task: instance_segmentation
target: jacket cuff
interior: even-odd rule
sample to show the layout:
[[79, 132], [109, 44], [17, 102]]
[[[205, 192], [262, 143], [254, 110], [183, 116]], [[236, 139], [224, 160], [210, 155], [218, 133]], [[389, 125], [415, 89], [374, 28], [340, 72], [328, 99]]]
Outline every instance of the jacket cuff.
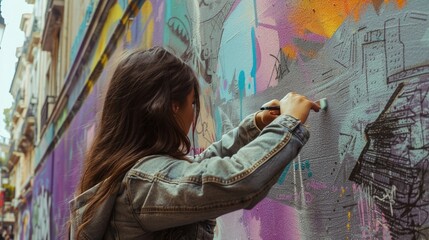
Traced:
[[257, 124], [256, 123], [256, 116], [257, 112], [249, 115], [245, 118], [244, 118], [240, 124], [240, 126], [244, 127], [244, 128], [250, 136], [252, 136], [255, 138], [259, 135], [262, 130], [258, 128]]
[[296, 118], [289, 115], [282, 115], [278, 117], [272, 122], [276, 122], [281, 125], [288, 129], [293, 134], [303, 143], [301, 144], [306, 144], [310, 136], [310, 134], [308, 130], [305, 126], [306, 125], [302, 124], [300, 120]]

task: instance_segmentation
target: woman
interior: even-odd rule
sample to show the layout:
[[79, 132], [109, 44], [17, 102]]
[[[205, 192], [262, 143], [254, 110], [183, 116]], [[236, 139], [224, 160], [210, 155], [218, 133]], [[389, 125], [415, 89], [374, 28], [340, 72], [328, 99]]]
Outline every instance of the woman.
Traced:
[[264, 198], [285, 167], [298, 153], [310, 135], [303, 124], [306, 120], [311, 109], [318, 111], [319, 105], [298, 94], [289, 94], [281, 100], [273, 100], [264, 106], [280, 105], [280, 110], [260, 111], [245, 118], [238, 127], [223, 136], [221, 140], [211, 145], [201, 154], [193, 158], [187, 158], [191, 145], [187, 135], [191, 126], [195, 127], [199, 112], [199, 85], [193, 70], [181, 60], [161, 47], [155, 47], [148, 50], [134, 52], [120, 62], [114, 73], [108, 89], [97, 134], [87, 155], [76, 199], [71, 202], [71, 239], [213, 239], [214, 218], [242, 208], [250, 209]]

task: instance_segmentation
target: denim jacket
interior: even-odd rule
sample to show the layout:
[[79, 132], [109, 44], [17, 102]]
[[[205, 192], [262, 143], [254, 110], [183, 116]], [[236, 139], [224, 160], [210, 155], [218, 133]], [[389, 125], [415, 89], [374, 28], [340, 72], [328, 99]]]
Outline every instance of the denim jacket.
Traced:
[[[309, 137], [309, 132], [298, 120], [290, 116], [281, 115], [261, 131], [255, 124], [255, 113], [245, 118], [238, 127], [223, 136], [221, 140], [212, 144], [202, 153], [190, 161], [176, 159], [170, 156], [162, 155], [155, 155], [146, 157], [137, 162], [133, 168], [129, 170], [117, 190], [115, 195], [111, 196], [98, 206], [94, 217], [90, 224], [83, 229], [81, 239], [212, 239], [215, 222], [211, 220], [224, 214], [240, 209], [250, 209], [265, 197], [270, 189], [276, 182], [286, 165], [295, 158]], [[97, 185], [71, 201], [71, 238], [75, 238], [74, 234], [81, 220], [81, 216], [86, 206], [87, 200], [93, 196], [99, 185]]]

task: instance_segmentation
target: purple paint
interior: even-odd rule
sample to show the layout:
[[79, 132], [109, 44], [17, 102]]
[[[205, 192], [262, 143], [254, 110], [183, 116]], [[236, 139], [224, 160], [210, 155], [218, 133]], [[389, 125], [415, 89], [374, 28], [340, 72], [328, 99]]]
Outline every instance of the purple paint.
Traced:
[[107, 80], [106, 69], [101, 75], [99, 80], [96, 83], [93, 89], [72, 121], [69, 127], [60, 140], [53, 152], [54, 156], [54, 163], [53, 180], [52, 203], [53, 204], [52, 215], [54, 220], [52, 224], [53, 234], [54, 239], [63, 239], [65, 227], [69, 216], [69, 202], [73, 197], [78, 183], [80, 179], [80, 175], [85, 153], [87, 149], [87, 141], [88, 137], [92, 139], [91, 134], [86, 134], [92, 129], [97, 111], [99, 89], [104, 86]]
[[307, 188], [311, 188], [315, 190], [321, 190], [328, 189], [328, 187], [326, 183], [312, 179], [313, 180], [309, 180], [305, 183], [306, 187]]
[[243, 218], [244, 222], [242, 223], [250, 229], [256, 227], [249, 224], [254, 219], [260, 221], [260, 231], [259, 236], [249, 236], [249, 239], [301, 239], [301, 230], [299, 224], [299, 214], [296, 209], [267, 198], [266, 198], [258, 204], [250, 211], [244, 211]]
[[47, 158], [42, 162], [40, 167], [38, 171], [36, 172], [34, 180], [32, 199], [32, 216], [31, 220], [32, 234], [32, 239], [51, 239], [51, 236], [53, 236], [53, 228], [51, 228], [53, 221], [53, 216], [51, 212], [52, 206], [52, 180], [53, 161], [54, 155], [50, 153]]

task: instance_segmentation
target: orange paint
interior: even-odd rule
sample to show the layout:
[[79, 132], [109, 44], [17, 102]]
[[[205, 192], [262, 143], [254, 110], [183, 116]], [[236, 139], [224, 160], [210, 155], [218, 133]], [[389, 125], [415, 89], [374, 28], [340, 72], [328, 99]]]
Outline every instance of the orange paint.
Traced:
[[317, 55], [317, 51], [310, 51], [307, 49], [303, 49], [294, 43], [292, 39], [302, 39], [305, 41], [310, 42], [314, 39], [315, 35], [319, 35], [319, 39], [314, 41], [319, 45], [321, 36], [326, 39], [331, 38], [346, 19], [350, 18], [357, 22], [366, 11], [376, 11], [377, 15], [384, 4], [394, 3], [400, 9], [406, 5], [407, 0], [296, 0], [294, 4], [288, 6], [286, 17], [287, 18], [291, 35], [289, 40], [286, 44], [282, 46], [282, 50], [289, 58], [296, 59], [298, 55], [302, 55], [308, 58], [312, 58]]
[[[364, 11], [365, 12], [370, 4], [374, 4], [373, 0], [318, 0], [314, 1], [304, 0], [299, 0], [296, 5], [292, 7], [292, 14], [289, 15], [289, 19], [292, 24], [294, 24], [295, 32], [298, 36], [302, 36], [308, 32], [314, 33], [325, 37], [330, 38], [346, 19], [350, 16], [357, 22]], [[406, 4], [406, 0], [384, 0], [384, 4], [394, 1], [399, 8], [403, 8]]]
[[405, 6], [406, 2], [406, 0], [397, 0], [397, 4], [399, 8], [403, 8]]
[[287, 45], [286, 46], [282, 48], [284, 54], [290, 58], [296, 59], [297, 54], [297, 50], [295, 46], [289, 44]]

